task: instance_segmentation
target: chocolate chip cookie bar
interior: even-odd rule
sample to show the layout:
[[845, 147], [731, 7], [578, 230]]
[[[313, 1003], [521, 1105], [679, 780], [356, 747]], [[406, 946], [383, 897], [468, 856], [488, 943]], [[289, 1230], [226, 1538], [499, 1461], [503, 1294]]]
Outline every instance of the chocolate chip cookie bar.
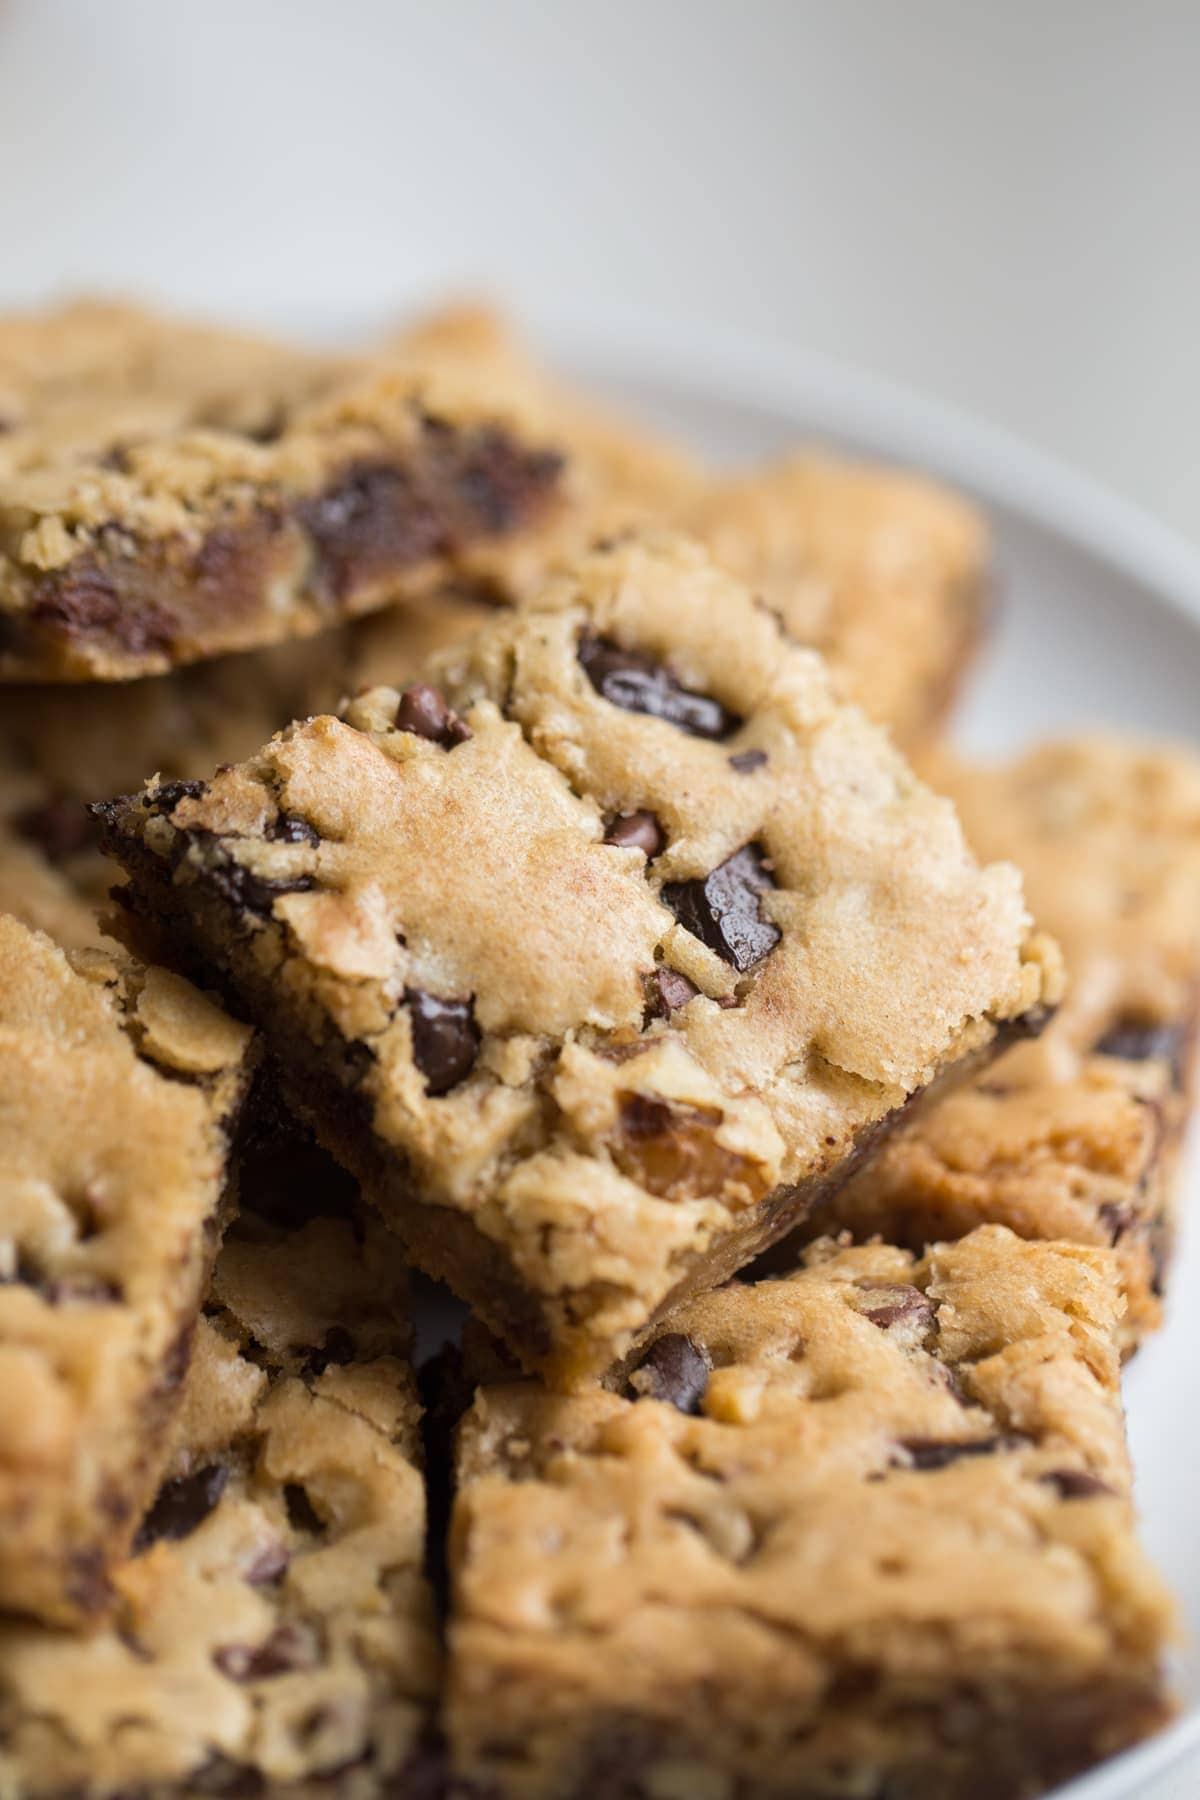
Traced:
[[175, 975], [98, 953], [73, 960], [46, 938], [0, 916], [0, 1608], [65, 1619], [96, 1612], [110, 1599], [109, 1568], [125, 1552], [166, 1457], [164, 1438], [186, 1369], [192, 1335], [227, 1208], [230, 1139], [251, 1062], [250, 1034]]
[[982, 634], [986, 609], [988, 536], [983, 519], [965, 500], [939, 484], [910, 472], [815, 455], [791, 455], [747, 475], [713, 483], [683, 514], [683, 523], [705, 541], [714, 556], [777, 610], [791, 636], [822, 651], [844, 692], [908, 746], [929, 737], [941, 724]]
[[303, 353], [123, 308], [84, 303], [44, 315], [0, 320], [0, 680], [112, 680], [162, 672], [182, 663], [311, 633], [454, 576], [469, 545], [510, 543], [551, 517], [566, 491], [569, 458], [517, 390], [397, 356], [354, 362]]
[[1169, 1603], [1136, 1543], [1113, 1337], [1121, 1302], [1110, 1252], [1021, 1240], [997, 1226], [915, 1257], [895, 1247], [818, 1244], [791, 1278], [728, 1286], [686, 1304], [657, 1334], [623, 1389], [558, 1398], [529, 1380], [482, 1388], [459, 1430], [445, 1726], [455, 1774], [502, 1800], [702, 1795], [712, 1800], [1024, 1800], [1154, 1730], [1168, 1714], [1160, 1660], [1172, 1625]]
[[1058, 993], [1057, 951], [1030, 930], [1015, 869], [975, 864], [950, 806], [921, 785], [879, 731], [834, 697], [819, 657], [788, 644], [775, 620], [690, 542], [631, 539], [583, 560], [524, 611], [503, 613], [436, 664], [430, 680], [359, 696], [344, 715], [303, 722], [207, 783], [164, 784], [100, 809], [107, 843], [132, 875], [129, 905], [191, 950], [270, 1036], [292, 1103], [390, 1220], [416, 1264], [454, 1287], [531, 1368], [566, 1386], [622, 1357], [655, 1318], [695, 1290], [714, 1285], [791, 1227], [925, 1084], [1040, 1020]]
[[280, 1224], [244, 1215], [227, 1238], [197, 1340], [170, 1467], [127, 1561], [116, 1570], [112, 1620], [87, 1636], [14, 1622], [0, 1626], [0, 1789], [26, 1796], [88, 1796], [305, 1793], [359, 1800], [432, 1792], [419, 1784], [440, 1658], [424, 1575], [424, 1490], [404, 1288], [377, 1241], [384, 1227], [325, 1216], [321, 1173], [289, 1192], [292, 1215]]
[[938, 786], [953, 796], [975, 849], [983, 856], [1009, 855], [1021, 866], [1035, 915], [1063, 944], [1070, 980], [1069, 995], [1042, 1039], [1013, 1049], [974, 1082], [927, 1109], [837, 1196], [834, 1217], [856, 1234], [919, 1246], [995, 1220], [1026, 1236], [1115, 1245], [1128, 1299], [1121, 1335], [1128, 1351], [1160, 1323], [1163, 1288], [1173, 1234], [1173, 1175], [1189, 1105], [1200, 998], [1200, 762], [1188, 753], [1112, 739], [1086, 738], [1041, 745], [1006, 767], [967, 768], [942, 755], [931, 772]]

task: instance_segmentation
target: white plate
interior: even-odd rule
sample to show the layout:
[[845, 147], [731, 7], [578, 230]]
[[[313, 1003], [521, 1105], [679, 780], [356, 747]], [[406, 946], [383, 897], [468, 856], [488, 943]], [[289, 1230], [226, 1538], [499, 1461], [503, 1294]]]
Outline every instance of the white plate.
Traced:
[[[989, 752], [1014, 750], [1033, 737], [1099, 724], [1200, 741], [1200, 555], [1139, 511], [1008, 436], [884, 382], [786, 349], [624, 319], [585, 329], [548, 323], [540, 338], [563, 368], [723, 461], [749, 461], [810, 438], [924, 467], [970, 491], [984, 504], [994, 524], [1002, 602], [999, 620], [960, 710], [956, 734], [965, 747]], [[1136, 1360], [1127, 1376], [1130, 1428], [1146, 1542], [1181, 1601], [1189, 1639], [1179, 1659], [1178, 1686], [1185, 1713], [1174, 1726], [1150, 1744], [1059, 1790], [1055, 1800], [1125, 1800], [1200, 1744], [1200, 1255], [1200, 1231], [1186, 1229], [1173, 1275], [1167, 1328]], [[359, 336], [382, 319], [330, 320], [290, 322], [331, 337]], [[1193, 1152], [1180, 1198], [1187, 1212], [1200, 1197], [1200, 1158]]]

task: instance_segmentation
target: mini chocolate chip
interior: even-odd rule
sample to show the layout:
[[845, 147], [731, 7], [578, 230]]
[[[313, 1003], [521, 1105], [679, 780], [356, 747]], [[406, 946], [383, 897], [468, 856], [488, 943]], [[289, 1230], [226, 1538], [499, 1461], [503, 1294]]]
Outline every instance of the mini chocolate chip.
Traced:
[[271, 1586], [280, 1579], [290, 1565], [291, 1557], [287, 1548], [281, 1541], [266, 1546], [259, 1552], [244, 1571], [243, 1578], [250, 1586]]
[[910, 1284], [897, 1284], [876, 1289], [858, 1310], [878, 1328], [885, 1330], [898, 1323], [911, 1323], [926, 1331], [934, 1324], [935, 1306], [920, 1289]]
[[472, 729], [451, 709], [439, 691], [428, 684], [420, 683], [409, 687], [402, 693], [395, 718], [395, 728], [438, 744], [447, 751], [473, 737]]
[[1097, 1053], [1131, 1061], [1144, 1061], [1160, 1059], [1169, 1065], [1176, 1085], [1182, 1084], [1186, 1032], [1180, 1023], [1164, 1023], [1130, 1015], [1119, 1018], [1092, 1046]]
[[650, 979], [650, 991], [647, 1010], [650, 1017], [666, 1017], [689, 1003], [700, 991], [686, 976], [675, 970], [667, 967], [660, 967], [655, 969]]
[[293, 1529], [319, 1535], [325, 1531], [324, 1522], [314, 1506], [305, 1488], [297, 1483], [289, 1483], [284, 1486], [283, 1495], [289, 1521]]
[[320, 1661], [320, 1645], [314, 1629], [299, 1622], [289, 1622], [281, 1625], [259, 1646], [236, 1643], [219, 1647], [213, 1652], [213, 1663], [232, 1681], [244, 1683], [317, 1667]]
[[681, 1412], [689, 1415], [698, 1413], [707, 1387], [712, 1365], [707, 1350], [683, 1333], [668, 1333], [655, 1341], [630, 1379], [630, 1388], [635, 1398], [648, 1397], [671, 1405]]
[[651, 811], [641, 810], [626, 814], [617, 815], [607, 828], [604, 840], [606, 844], [618, 847], [641, 849], [649, 860], [653, 860], [665, 847], [666, 838], [658, 819]]
[[711, 740], [723, 740], [739, 727], [742, 721], [713, 697], [684, 687], [663, 664], [641, 652], [626, 650], [611, 640], [585, 633], [579, 642], [578, 657], [594, 689], [610, 702], [621, 709], [661, 719], [692, 735]]
[[318, 832], [305, 820], [298, 815], [281, 811], [266, 831], [266, 837], [272, 841], [294, 844], [304, 843], [313, 846], [319, 845], [321, 840]]
[[1000, 1450], [1014, 1447], [1019, 1440], [1014, 1437], [997, 1435], [983, 1439], [951, 1441], [916, 1437], [898, 1440], [899, 1446], [906, 1454], [913, 1469], [924, 1472], [942, 1469], [960, 1459], [993, 1454]]
[[143, 1521], [133, 1548], [140, 1551], [161, 1540], [179, 1540], [191, 1534], [215, 1508], [228, 1483], [229, 1471], [225, 1465], [210, 1464], [189, 1475], [172, 1479], [163, 1484], [153, 1505]]
[[426, 1079], [426, 1091], [431, 1096], [443, 1095], [469, 1074], [478, 1054], [480, 1034], [474, 1019], [473, 999], [446, 999], [411, 987], [404, 990], [404, 1001], [410, 1013], [414, 1062]]
[[161, 784], [146, 796], [145, 804], [154, 812], [170, 813], [185, 798], [202, 798], [206, 790], [206, 783], [200, 780], [175, 780]]
[[1045, 1473], [1038, 1478], [1044, 1484], [1054, 1487], [1060, 1498], [1070, 1500], [1114, 1495], [1115, 1490], [1106, 1482], [1087, 1471], [1066, 1469], [1061, 1469]]
[[731, 769], [738, 773], [749, 773], [765, 765], [769, 759], [766, 750], [752, 748], [732, 755], [727, 759]]
[[97, 842], [96, 828], [84, 805], [80, 800], [64, 795], [20, 812], [14, 820], [15, 829], [22, 838], [34, 844], [51, 863], [58, 864], [95, 846]]
[[662, 898], [682, 925], [741, 973], [761, 961], [780, 941], [781, 931], [760, 913], [760, 896], [775, 886], [761, 846], [748, 843], [705, 877], [663, 886]]

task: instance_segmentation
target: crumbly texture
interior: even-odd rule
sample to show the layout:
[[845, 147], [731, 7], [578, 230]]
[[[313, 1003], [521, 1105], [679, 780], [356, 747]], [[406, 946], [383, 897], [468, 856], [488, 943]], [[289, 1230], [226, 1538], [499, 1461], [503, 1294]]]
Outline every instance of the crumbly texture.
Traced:
[[139, 1797], [270, 1792], [373, 1800], [380, 1792], [415, 1793], [440, 1660], [424, 1574], [424, 1490], [403, 1284], [377, 1242], [382, 1227], [320, 1216], [322, 1174], [308, 1171], [315, 1216], [281, 1225], [244, 1217], [227, 1238], [198, 1337], [167, 1480], [143, 1524], [133, 1556], [117, 1571], [115, 1611], [103, 1628], [87, 1636], [14, 1623], [0, 1625], [0, 1788], [27, 1796]]
[[994, 1226], [916, 1259], [896, 1247], [819, 1245], [791, 1278], [729, 1287], [689, 1303], [664, 1326], [625, 1389], [558, 1399], [528, 1380], [482, 1388], [459, 1433], [445, 1726], [455, 1772], [504, 1800], [702, 1795], [709, 1800], [1024, 1800], [1152, 1731], [1168, 1714], [1161, 1665], [1171, 1608], [1135, 1541], [1114, 1339], [1120, 1300], [1110, 1252], [1024, 1241]]
[[0, 680], [105, 680], [162, 672], [182, 663], [306, 634], [430, 587], [461, 569], [472, 545], [500, 546], [586, 500], [590, 477], [577, 478], [550, 416], [518, 387], [442, 363], [392, 355], [350, 362], [241, 338], [123, 307], [82, 302], [51, 313], [0, 322]]
[[1040, 1041], [1012, 1049], [975, 1082], [922, 1112], [834, 1201], [834, 1217], [856, 1234], [919, 1246], [995, 1220], [1026, 1236], [1115, 1245], [1128, 1298], [1121, 1336], [1127, 1352], [1160, 1323], [1163, 1289], [1173, 1234], [1175, 1165], [1189, 1106], [1200, 998], [1200, 762], [1188, 752], [1095, 737], [1042, 745], [1006, 767], [968, 768], [940, 755], [930, 775], [954, 800], [978, 854], [1011, 856], [1023, 869], [1030, 905], [1065, 948], [1070, 984], [1067, 1000]]
[[984, 627], [989, 541], [982, 515], [951, 490], [913, 473], [817, 455], [790, 455], [754, 473], [712, 483], [680, 520], [707, 544], [712, 554], [778, 612], [790, 635], [823, 653], [843, 691], [906, 746], [928, 738], [943, 721]]
[[15, 684], [0, 696], [0, 907], [73, 948], [93, 944], [100, 935], [96, 913], [104, 911], [116, 871], [100, 851], [86, 803], [138, 787], [156, 773], [166, 780], [201, 778], [222, 762], [235, 762], [253, 753], [267, 737], [296, 718], [331, 710], [348, 694], [384, 681], [402, 684], [431, 653], [455, 641], [489, 615], [489, 605], [469, 593], [443, 589], [313, 637], [204, 663], [132, 684]]
[[132, 904], [199, 955], [270, 1035], [295, 1103], [388, 1215], [418, 1265], [452, 1284], [525, 1361], [565, 1385], [605, 1367], [683, 1293], [717, 1283], [787, 1229], [918, 1089], [1057, 997], [1057, 952], [1030, 930], [1015, 869], [974, 863], [950, 806], [921, 785], [879, 731], [834, 697], [819, 657], [787, 644], [776, 621], [690, 543], [652, 538], [596, 553], [546, 589], [537, 608], [505, 613], [435, 665], [432, 685], [375, 690], [353, 702], [344, 719], [318, 718], [279, 736], [251, 761], [182, 792], [168, 785], [103, 809], [108, 844], [132, 874]]
[[165, 1435], [186, 1369], [191, 1338], [229, 1202], [229, 1141], [251, 1064], [250, 1033], [175, 975], [98, 953], [75, 958], [10, 918], [0, 917], [0, 1607], [65, 1619], [96, 1611], [107, 1601], [110, 1565], [125, 1552], [166, 1459]]

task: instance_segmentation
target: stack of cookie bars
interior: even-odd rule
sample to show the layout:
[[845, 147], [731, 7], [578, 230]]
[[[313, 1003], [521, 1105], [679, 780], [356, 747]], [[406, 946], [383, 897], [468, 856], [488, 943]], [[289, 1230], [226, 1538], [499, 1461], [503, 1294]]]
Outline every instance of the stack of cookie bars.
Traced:
[[[1137, 1545], [1119, 1366], [1160, 1320], [1200, 993], [1200, 764], [1183, 750], [1100, 738], [1041, 744], [1006, 767], [966, 767], [939, 738], [987, 613], [987, 534], [969, 505], [924, 479], [807, 454], [725, 477], [563, 390], [484, 312], [445, 311], [390, 342], [336, 357], [91, 303], [0, 325], [0, 1796], [100, 1800], [196, 1795], [517, 1800], [1028, 1800], [1164, 1722], [1172, 1606]], [[412, 1310], [438, 1317], [430, 1276], [466, 1303], [465, 1328], [417, 1374]]]

